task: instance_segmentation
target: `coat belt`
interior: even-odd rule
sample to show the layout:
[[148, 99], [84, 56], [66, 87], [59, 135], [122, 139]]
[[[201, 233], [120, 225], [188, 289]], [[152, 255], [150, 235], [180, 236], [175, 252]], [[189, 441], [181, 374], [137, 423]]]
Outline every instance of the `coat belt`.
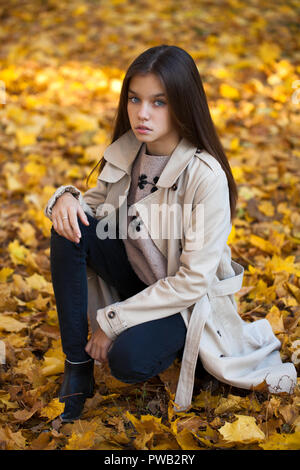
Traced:
[[244, 268], [237, 262], [231, 260], [231, 264], [236, 275], [226, 279], [216, 281], [209, 287], [208, 291], [195, 305], [190, 318], [187, 330], [185, 346], [181, 364], [181, 368], [176, 391], [174, 410], [179, 412], [188, 408], [191, 403], [192, 399], [195, 372], [199, 351], [201, 335], [207, 319], [211, 312], [211, 307], [209, 299], [217, 296], [221, 296], [233, 294], [237, 292], [241, 289], [243, 280]]

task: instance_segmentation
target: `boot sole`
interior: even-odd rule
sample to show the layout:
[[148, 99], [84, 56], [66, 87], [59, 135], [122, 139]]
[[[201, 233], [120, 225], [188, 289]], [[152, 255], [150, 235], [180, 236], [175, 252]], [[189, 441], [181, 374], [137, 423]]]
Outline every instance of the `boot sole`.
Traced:
[[61, 422], [64, 423], [69, 423], [80, 419], [82, 414], [82, 412], [79, 416], [71, 419], [72, 418], [68, 418], [64, 419], [62, 416], [61, 414], [60, 416]]

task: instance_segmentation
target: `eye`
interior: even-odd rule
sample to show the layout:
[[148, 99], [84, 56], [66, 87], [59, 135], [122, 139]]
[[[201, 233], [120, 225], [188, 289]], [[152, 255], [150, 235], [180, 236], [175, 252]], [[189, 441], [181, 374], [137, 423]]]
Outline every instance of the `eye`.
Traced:
[[129, 97], [128, 100], [132, 102], [131, 100], [136, 99], [134, 98], [139, 99], [137, 97], [133, 96], [134, 97]]
[[[132, 97], [128, 97], [128, 101], [130, 101], [133, 103], [137, 102], [135, 101], [131, 101], [133, 100], [135, 99], [138, 100], [140, 99], [134, 96], [130, 96]], [[154, 103], [162, 103], [157, 107], [160, 107], [166, 104], [164, 101], [160, 100], [155, 100]]]
[[162, 105], [167, 104], [165, 102], [160, 100], [156, 100], [155, 102], [162, 103]]

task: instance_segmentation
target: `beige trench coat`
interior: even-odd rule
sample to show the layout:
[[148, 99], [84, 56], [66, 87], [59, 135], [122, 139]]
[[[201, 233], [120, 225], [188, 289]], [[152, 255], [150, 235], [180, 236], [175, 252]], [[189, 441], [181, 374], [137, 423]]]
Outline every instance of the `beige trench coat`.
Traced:
[[[183, 137], [170, 157], [156, 184], [158, 189], [131, 206], [143, 222], [155, 244], [167, 259], [167, 275], [130, 298], [121, 301], [115, 288], [109, 285], [89, 267], [87, 268], [88, 282], [88, 313], [92, 330], [101, 327], [111, 340], [128, 328], [141, 323], [175, 314], [180, 312], [188, 328], [175, 399], [176, 409], [180, 411], [187, 409], [191, 403], [196, 363], [199, 355], [205, 369], [218, 380], [236, 387], [250, 389], [265, 380], [271, 393], [292, 392], [297, 381], [295, 366], [291, 363], [282, 363], [279, 352], [281, 344], [274, 334], [268, 321], [264, 319], [249, 323], [242, 320], [238, 313], [237, 304], [234, 296], [242, 287], [244, 268], [232, 259], [227, 240], [231, 230], [229, 192], [226, 175], [218, 161], [206, 151], [201, 152]], [[105, 149], [104, 156], [106, 163], [98, 178], [96, 187], [90, 189], [82, 196], [78, 190], [78, 196], [83, 209], [105, 224], [117, 219], [123, 210], [127, 211], [127, 196], [131, 181], [131, 167], [142, 143], [136, 139], [133, 130], [129, 130]], [[157, 218], [150, 217], [151, 207], [155, 204], [181, 208], [183, 216], [176, 217], [174, 225], [167, 222], [168, 217], [162, 217], [157, 228]], [[202, 238], [194, 243], [196, 233], [202, 233]]]

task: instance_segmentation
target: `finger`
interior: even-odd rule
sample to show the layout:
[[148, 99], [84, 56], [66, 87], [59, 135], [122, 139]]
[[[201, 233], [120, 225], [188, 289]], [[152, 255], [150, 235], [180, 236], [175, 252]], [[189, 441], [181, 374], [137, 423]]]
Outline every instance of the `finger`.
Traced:
[[91, 354], [90, 354], [92, 358], [96, 360], [100, 360], [101, 362], [101, 348], [98, 347], [97, 344], [93, 343], [91, 350]]
[[69, 213], [69, 223], [71, 227], [73, 236], [76, 240], [81, 238], [81, 234], [80, 229], [78, 224], [77, 215], [75, 208], [71, 208], [70, 212]]
[[84, 211], [81, 206], [79, 206], [78, 211], [78, 215], [83, 223], [87, 225], [89, 225], [89, 222], [87, 217]]
[[92, 358], [91, 353], [92, 355], [92, 346], [93, 344], [92, 339], [90, 339], [87, 344], [85, 348], [85, 350]]
[[107, 348], [102, 348], [101, 353], [101, 361], [103, 362], [107, 362], [108, 358], [107, 357]]
[[90, 339], [85, 347], [85, 351], [89, 354], [90, 354], [91, 348], [91, 342]]
[[93, 340], [93, 338], [91, 338], [88, 342], [85, 348], [86, 352], [93, 358], [95, 358], [96, 349], [95, 344]]
[[57, 233], [59, 233], [62, 237], [63, 235], [64, 228], [60, 217], [58, 216], [56, 219], [56, 224], [57, 228], [56, 229]]
[[70, 239], [68, 234], [66, 232], [65, 228], [63, 224], [63, 220], [67, 220], [65, 219], [62, 220], [62, 216], [58, 215], [59, 216], [55, 217], [52, 218], [53, 226], [56, 232], [61, 236], [71, 241], [73, 241], [73, 239]]
[[103, 346], [94, 341], [92, 345], [92, 350], [93, 358], [101, 362], [105, 362], [105, 352]]
[[106, 355], [102, 355], [100, 360], [99, 358], [100, 363], [101, 362], [105, 362], [103, 363], [108, 362], [108, 359]]
[[88, 353], [89, 354], [91, 358], [95, 359], [94, 354], [93, 348], [91, 348]]
[[64, 229], [64, 233], [66, 234], [68, 239], [71, 241], [79, 242], [79, 237], [76, 236], [78, 235], [74, 235], [72, 228], [70, 224], [69, 216], [68, 214], [68, 219], [64, 218], [62, 221]]
[[55, 231], [57, 232], [57, 224], [56, 217], [55, 219], [52, 215], [52, 224]]

